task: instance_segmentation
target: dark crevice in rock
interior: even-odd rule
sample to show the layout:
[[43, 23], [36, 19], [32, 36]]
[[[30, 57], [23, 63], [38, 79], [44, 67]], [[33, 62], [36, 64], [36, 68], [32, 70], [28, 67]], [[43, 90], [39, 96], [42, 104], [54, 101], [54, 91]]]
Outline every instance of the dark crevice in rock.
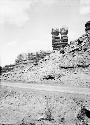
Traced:
[[70, 66], [72, 67], [68, 66], [70, 67], [60, 66], [60, 68], [65, 69], [72, 69], [81, 67], [84, 68], [88, 68], [90, 65], [90, 64], [86, 65], [81, 65], [77, 64], [77, 66]]
[[54, 79], [55, 81], [55, 76], [49, 75], [47, 76], [46, 76], [42, 79], [44, 80], [45, 79], [47, 80], [52, 79], [50, 80]]
[[68, 68], [72, 69], [76, 67], [68, 67], [60, 66], [60, 68], [65, 69], [70, 69]]
[[90, 118], [90, 111], [86, 109], [85, 108], [85, 113], [88, 118]]
[[85, 116], [86, 117], [90, 118], [90, 111], [88, 110], [84, 107], [83, 106], [77, 116], [78, 120], [80, 121], [84, 121], [85, 120]]
[[90, 66], [90, 64], [86, 65], [76, 65], [79, 67], [86, 68]]

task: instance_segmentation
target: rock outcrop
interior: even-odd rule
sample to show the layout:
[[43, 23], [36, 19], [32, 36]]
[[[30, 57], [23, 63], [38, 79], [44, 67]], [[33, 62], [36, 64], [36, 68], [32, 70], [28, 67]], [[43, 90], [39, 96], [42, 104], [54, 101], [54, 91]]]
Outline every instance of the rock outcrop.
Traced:
[[[73, 93], [73, 94], [62, 92], [57, 92], [41, 91], [33, 90], [30, 88], [21, 88], [13, 86], [13, 87], [8, 86], [8, 87], [4, 86], [0, 86], [0, 124], [7, 125], [7, 124], [26, 125], [90, 125], [90, 95], [88, 94]], [[26, 63], [18, 63], [18, 65], [15, 65], [13, 69], [4, 73], [2, 73], [1, 78], [1, 80], [7, 82], [7, 81], [14, 82], [28, 82], [28, 84], [33, 83], [49, 84], [53, 85], [54, 83], [57, 87], [56, 83], [60, 86], [69, 86], [73, 88], [74, 90], [74, 87], [79, 87], [85, 89], [84, 87], [90, 88], [90, 34], [89, 30], [88, 25], [84, 25], [86, 26], [86, 33], [76, 40], [71, 42], [71, 43], [66, 45], [63, 49], [64, 50], [54, 51], [48, 55], [47, 55], [39, 60], [36, 65], [30, 62]]]
[[59, 29], [53, 29], [52, 27], [52, 33], [51, 31], [52, 37], [52, 44], [53, 50], [60, 50], [60, 49], [65, 47], [68, 43], [68, 35], [67, 37], [68, 32], [68, 28], [67, 27], [64, 27], [60, 28], [60, 32]]
[[70, 86], [71, 86], [90, 87], [90, 34], [88, 30], [86, 30], [87, 32], [76, 40], [71, 42], [64, 47], [63, 50], [64, 53], [61, 52], [61, 50], [57, 51], [54, 51], [47, 55], [47, 54], [37, 62], [37, 65], [35, 65], [32, 63], [27, 63], [25, 66], [23, 63], [15, 67], [14, 68], [12, 71], [5, 73], [2, 74], [2, 80], [15, 81], [33, 82], [46, 83], [51, 83], [49, 84], [57, 83], [61, 85]]

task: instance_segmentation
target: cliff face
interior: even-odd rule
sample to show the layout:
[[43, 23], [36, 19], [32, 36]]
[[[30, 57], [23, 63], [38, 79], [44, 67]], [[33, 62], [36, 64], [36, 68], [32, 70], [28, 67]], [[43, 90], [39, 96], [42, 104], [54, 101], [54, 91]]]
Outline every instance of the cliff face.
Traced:
[[90, 35], [85, 34], [76, 40], [72, 42], [63, 49], [64, 53], [62, 54], [63, 53], [59, 51], [55, 51], [51, 53], [52, 54], [46, 56], [45, 58], [40, 60], [36, 66], [28, 63], [27, 65], [22, 64], [17, 67], [15, 67], [12, 71], [5, 73], [2, 74], [2, 80], [18, 81], [33, 82], [31, 81], [46, 83], [50, 81], [52, 81], [52, 85], [54, 81], [55, 82], [58, 82], [56, 83], [61, 84], [67, 86], [75, 86], [90, 87], [90, 50]]

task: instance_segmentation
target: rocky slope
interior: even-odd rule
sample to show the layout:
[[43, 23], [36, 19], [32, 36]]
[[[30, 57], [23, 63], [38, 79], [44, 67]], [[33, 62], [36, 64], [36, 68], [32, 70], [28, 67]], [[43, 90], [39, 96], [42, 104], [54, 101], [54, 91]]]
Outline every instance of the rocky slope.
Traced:
[[[33, 90], [30, 88], [21, 88], [13, 86], [13, 87], [8, 86], [10, 87], [3, 86], [1, 83], [0, 90], [0, 125], [6, 125], [10, 124], [17, 125], [90, 125], [90, 95], [88, 94], [73, 93], [73, 94], [63, 92], [47, 91]], [[39, 61], [37, 65], [31, 64], [31, 63], [15, 65], [13, 70], [10, 71], [2, 74], [1, 79], [3, 81], [8, 82], [6, 81], [15, 82], [22, 82], [45, 84], [49, 84], [54, 85], [56, 84], [64, 86], [79, 87], [85, 87], [90, 88], [90, 37], [86, 35], [84, 35], [78, 39], [77, 40], [72, 42], [64, 48], [64, 50], [53, 52], [49, 55]], [[81, 38], [83, 42], [78, 42]]]
[[[76, 40], [72, 42], [64, 48], [64, 50], [57, 51], [53, 51], [50, 55], [48, 55], [43, 59], [40, 60], [37, 65], [35, 65], [28, 63], [27, 65], [23, 64], [22, 64], [15, 66], [13, 70], [9, 72], [5, 73], [2, 74], [2, 80], [7, 81], [13, 81], [30, 82], [48, 83], [52, 84], [56, 82], [56, 83], [67, 86], [75, 86], [86, 87], [90, 87], [90, 37], [85, 34]], [[80, 39], [82, 39], [82, 41], [80, 44]]]

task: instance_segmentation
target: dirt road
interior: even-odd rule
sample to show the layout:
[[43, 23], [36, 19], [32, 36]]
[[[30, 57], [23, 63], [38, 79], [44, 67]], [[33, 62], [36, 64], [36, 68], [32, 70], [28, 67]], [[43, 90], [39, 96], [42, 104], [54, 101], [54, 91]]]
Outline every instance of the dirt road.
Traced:
[[51, 85], [45, 84], [47, 85], [43, 84], [35, 84], [37, 83], [33, 84], [35, 83], [31, 84], [32, 83], [28, 84], [30, 83], [15, 83], [5, 82], [1, 82], [1, 85], [5, 86], [14, 87], [24, 88], [36, 90], [41, 91], [39, 90], [44, 91], [59, 92], [69, 93], [73, 93], [80, 94], [90, 95], [90, 88], [77, 88], [79, 87], [75, 88], [77, 87], [63, 87], [59, 85]]

